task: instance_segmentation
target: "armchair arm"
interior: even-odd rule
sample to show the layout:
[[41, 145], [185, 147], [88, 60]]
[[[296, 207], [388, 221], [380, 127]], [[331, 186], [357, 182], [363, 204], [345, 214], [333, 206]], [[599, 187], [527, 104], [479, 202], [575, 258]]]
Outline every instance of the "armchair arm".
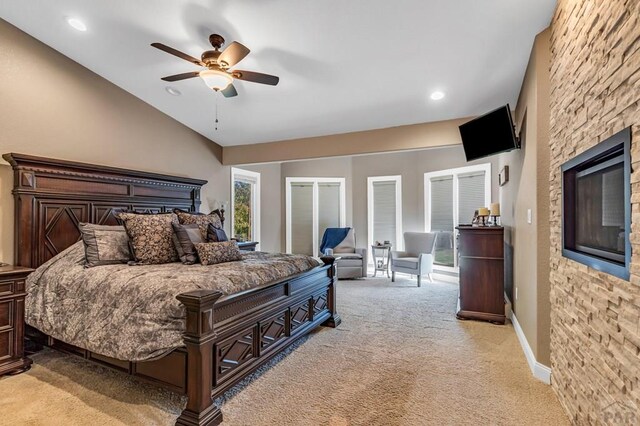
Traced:
[[391, 259], [395, 259], [403, 257], [410, 257], [408, 253], [404, 251], [391, 251]]
[[434, 257], [432, 254], [422, 253], [420, 254], [419, 255], [419, 273], [422, 274], [427, 274], [432, 272], [433, 270], [433, 265]]
[[368, 259], [368, 250], [365, 248], [355, 248], [355, 253], [360, 255], [362, 258], [362, 277], [367, 277]]
[[361, 257], [362, 255], [362, 264], [366, 266], [367, 262], [367, 249], [361, 249], [357, 248], [356, 250], [356, 254], [359, 254]]

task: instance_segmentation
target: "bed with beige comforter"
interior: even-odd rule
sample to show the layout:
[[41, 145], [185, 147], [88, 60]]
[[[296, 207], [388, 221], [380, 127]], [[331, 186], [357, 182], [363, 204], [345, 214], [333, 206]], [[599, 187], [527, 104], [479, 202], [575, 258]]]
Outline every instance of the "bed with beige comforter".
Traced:
[[64, 342], [107, 356], [123, 360], [142, 361], [160, 357], [183, 345], [182, 333], [185, 326], [185, 309], [176, 298], [178, 294], [199, 289], [217, 290], [228, 295], [269, 283], [317, 267], [318, 263], [314, 258], [301, 255], [273, 254], [261, 252], [245, 252], [240, 261], [204, 266], [200, 264], [186, 265], [179, 263], [131, 266], [123, 264], [84, 268], [84, 247], [80, 241], [39, 267], [27, 280], [26, 322], [44, 333]]

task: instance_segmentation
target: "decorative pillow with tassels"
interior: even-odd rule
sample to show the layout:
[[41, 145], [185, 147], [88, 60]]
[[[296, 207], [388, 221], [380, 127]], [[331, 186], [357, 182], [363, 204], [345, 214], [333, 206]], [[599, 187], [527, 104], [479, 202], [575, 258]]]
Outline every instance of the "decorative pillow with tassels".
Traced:
[[242, 256], [238, 247], [235, 241], [228, 241], [224, 242], [196, 243], [195, 246], [202, 265], [209, 265], [242, 260]]

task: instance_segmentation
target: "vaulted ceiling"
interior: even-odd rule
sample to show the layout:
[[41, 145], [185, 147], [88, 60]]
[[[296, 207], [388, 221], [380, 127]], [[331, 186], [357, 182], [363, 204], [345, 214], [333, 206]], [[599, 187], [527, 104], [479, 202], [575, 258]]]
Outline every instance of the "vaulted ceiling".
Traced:
[[[535, 35], [548, 26], [555, 7], [556, 0], [293, 0], [207, 0], [193, 1], [109, 0], [9, 0], [0, 2], [0, 17], [179, 121], [224, 146], [342, 133], [477, 115], [506, 103], [515, 104]], [[198, 78], [172, 83], [161, 82], [160, 77], [195, 70], [195, 66], [148, 46], [158, 41], [197, 57], [210, 47], [207, 40], [210, 33], [220, 33], [230, 42], [237, 39], [252, 51], [236, 68], [278, 75], [281, 83], [274, 87], [236, 81], [239, 97], [218, 99], [219, 128], [214, 130], [216, 95]], [[79, 19], [88, 27], [86, 32], [76, 31], [66, 23], [70, 16]], [[429, 98], [433, 91], [442, 91], [447, 96], [437, 102]], [[166, 86], [178, 89], [181, 96], [169, 95]]]

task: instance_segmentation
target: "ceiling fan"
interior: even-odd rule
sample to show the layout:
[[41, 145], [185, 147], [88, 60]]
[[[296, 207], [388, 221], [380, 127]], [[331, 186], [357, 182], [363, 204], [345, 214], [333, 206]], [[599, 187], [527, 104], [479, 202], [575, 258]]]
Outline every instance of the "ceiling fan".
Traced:
[[234, 97], [238, 94], [233, 84], [234, 79], [276, 86], [280, 77], [256, 72], [240, 70], [230, 70], [229, 68], [234, 66], [249, 54], [250, 50], [239, 42], [234, 41], [221, 51], [222, 46], [226, 41], [221, 35], [211, 34], [208, 39], [214, 49], [203, 52], [200, 60], [161, 43], [152, 43], [151, 46], [207, 69], [183, 73], [162, 78], [162, 80], [172, 82], [200, 76], [207, 86], [215, 91], [219, 91], [226, 97]]

